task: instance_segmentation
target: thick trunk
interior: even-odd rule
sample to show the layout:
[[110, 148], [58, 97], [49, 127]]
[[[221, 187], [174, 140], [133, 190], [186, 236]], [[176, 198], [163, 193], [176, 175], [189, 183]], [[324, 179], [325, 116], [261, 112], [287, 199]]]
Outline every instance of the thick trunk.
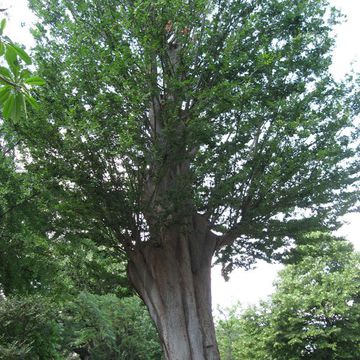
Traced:
[[211, 309], [211, 260], [215, 246], [215, 238], [207, 229], [204, 222], [200, 216], [195, 216], [189, 226], [167, 230], [160, 245], [156, 247], [146, 244], [135, 252], [129, 261], [128, 270], [130, 279], [147, 306], [158, 330], [163, 346], [166, 360], [220, 360], [216, 341]]

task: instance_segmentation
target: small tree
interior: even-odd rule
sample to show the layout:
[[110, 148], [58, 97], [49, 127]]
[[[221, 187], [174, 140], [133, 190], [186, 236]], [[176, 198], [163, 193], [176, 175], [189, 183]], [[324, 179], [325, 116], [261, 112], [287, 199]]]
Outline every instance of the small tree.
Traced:
[[310, 244], [299, 247], [299, 251], [303, 257], [299, 264], [288, 265], [286, 269], [281, 273], [276, 292], [272, 298], [270, 322], [271, 336], [267, 341], [268, 346], [274, 358], [297, 359], [301, 358], [322, 359], [356, 359], [360, 357], [360, 260], [359, 253], [354, 253], [351, 245], [344, 241], [333, 239], [329, 236], [322, 235], [320, 244]]
[[[360, 285], [359, 281], [360, 273], [360, 260], [359, 253], [353, 252], [352, 246], [345, 241], [326, 235], [313, 234], [304, 241], [309, 244], [300, 246], [296, 252], [297, 262], [289, 265], [282, 271], [276, 285], [276, 291], [268, 303], [264, 303], [259, 307], [246, 310], [237, 320], [237, 325], [241, 330], [236, 335], [236, 339], [233, 345], [233, 352], [238, 355], [229, 359], [294, 359], [358, 359], [360, 355]], [[229, 320], [219, 324], [220, 345], [225, 340], [223, 328], [229, 327]], [[227, 349], [222, 349], [225, 354]]]
[[242, 313], [242, 309], [239, 302], [237, 304], [231, 307], [226, 309], [222, 309], [218, 308], [219, 313], [218, 318], [216, 322], [216, 332], [219, 350], [222, 360], [227, 360], [240, 359], [238, 346], [239, 338], [244, 331], [240, 317]]
[[329, 11], [326, 0], [145, 1], [94, 0], [86, 1], [31, 0], [30, 4], [40, 20], [34, 32], [38, 41], [36, 56], [41, 76], [48, 82], [42, 94], [41, 111], [15, 128], [23, 137], [32, 160], [27, 169], [43, 179], [43, 186], [54, 195], [52, 224], [60, 241], [90, 238], [127, 260], [129, 279], [148, 307], [159, 332], [166, 359], [219, 359], [211, 310], [210, 271], [214, 253], [226, 276], [236, 266], [248, 266], [258, 258], [269, 259], [304, 232], [329, 228], [335, 224], [335, 219], [351, 207], [357, 196], [348, 187], [356, 181], [357, 164], [350, 144], [355, 136], [352, 120], [358, 109], [352, 84], [334, 82], [329, 72], [333, 42], [331, 32], [337, 18], [334, 10]]
[[68, 302], [63, 311], [62, 318], [65, 330], [63, 340], [63, 348], [69, 351], [74, 351], [80, 354], [86, 354], [88, 358], [96, 360], [107, 359], [130, 360], [160, 360], [162, 352], [156, 331], [146, 308], [136, 296], [120, 299], [112, 294], [102, 295], [100, 296], [82, 292], [74, 299]]
[[57, 315], [56, 310], [49, 299], [39, 296], [30, 296], [26, 297], [10, 297], [0, 300], [0, 348], [1, 358], [5, 360], [18, 359], [24, 359], [28, 360], [37, 359], [63, 359], [60, 352], [61, 327], [56, 320]]

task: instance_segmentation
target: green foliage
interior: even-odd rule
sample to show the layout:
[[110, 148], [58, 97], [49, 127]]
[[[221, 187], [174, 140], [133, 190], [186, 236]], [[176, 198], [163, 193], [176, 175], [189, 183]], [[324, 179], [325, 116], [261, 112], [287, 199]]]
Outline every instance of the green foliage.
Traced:
[[17, 171], [14, 163], [10, 156], [0, 156], [0, 289], [7, 295], [13, 294], [46, 293], [56, 293], [61, 297], [70, 297], [82, 290], [102, 294], [110, 292], [122, 296], [129, 294], [128, 285], [124, 274], [125, 267], [116, 251], [105, 251], [89, 239], [77, 239], [80, 241], [71, 244], [60, 241], [55, 241], [51, 236], [53, 229], [49, 215], [51, 207], [51, 197], [42, 191], [40, 183], [26, 173]]
[[7, 360], [16, 359], [42, 360], [43, 359], [63, 359], [59, 354], [59, 344], [61, 332], [61, 327], [56, 321], [57, 314], [50, 300], [39, 296], [31, 296], [27, 297], [11, 297], [0, 300], [0, 347], [1, 359]]
[[53, 276], [56, 267], [52, 258], [52, 252], [45, 233], [49, 230], [47, 222], [48, 218], [44, 209], [47, 200], [38, 198], [39, 186], [34, 183], [30, 175], [18, 170], [12, 155], [16, 145], [11, 137], [7, 136], [4, 127], [0, 131], [1, 150], [0, 155], [0, 281], [0, 289], [7, 295], [17, 293], [24, 294], [46, 288], [48, 284], [48, 279]]
[[[11, 124], [5, 123], [0, 130], [0, 256], [0, 290], [7, 296], [13, 294], [49, 293], [64, 297], [72, 296], [80, 291], [87, 291], [102, 294], [110, 292], [120, 296], [129, 295], [128, 284], [124, 274], [125, 268], [120, 255], [115, 249], [110, 250], [95, 244], [88, 234], [68, 236], [66, 240], [57, 238], [53, 221], [53, 198], [50, 191], [46, 191], [43, 180], [38, 178], [35, 174], [24, 171], [22, 160], [18, 153], [16, 162], [14, 152], [19, 150], [19, 143], [11, 131]], [[78, 240], [69, 243], [72, 238]]]
[[[226, 356], [230, 348], [234, 355], [226, 359], [294, 359], [358, 359], [360, 355], [360, 345], [359, 341], [360, 329], [360, 287], [359, 283], [360, 271], [360, 260], [359, 256], [346, 241], [322, 234], [311, 234], [306, 241], [310, 243], [298, 247], [298, 262], [288, 265], [280, 274], [280, 278], [276, 285], [276, 291], [268, 303], [263, 303], [257, 308], [250, 308], [243, 312], [241, 316], [235, 317], [230, 313], [229, 318], [218, 323], [218, 333], [221, 352]], [[227, 345], [231, 336], [235, 337], [229, 349]]]
[[54, 263], [55, 261], [59, 272], [53, 281], [62, 284], [60, 290], [64, 291], [65, 298], [70, 299], [75, 295], [82, 291], [99, 295], [112, 294], [121, 297], [132, 295], [125, 273], [125, 264], [119, 260], [118, 256], [110, 251], [106, 251], [102, 248], [97, 246], [90, 240], [79, 240], [80, 241], [67, 244], [60, 242], [54, 246]]
[[234, 306], [228, 309], [222, 310], [221, 317], [217, 320], [216, 331], [220, 354], [222, 360], [272, 359], [271, 354], [265, 346], [265, 334], [269, 326], [268, 311], [262, 307], [258, 309], [255, 307], [244, 309], [239, 304], [235, 304]]
[[44, 80], [37, 76], [32, 76], [27, 66], [31, 65], [32, 61], [28, 54], [20, 45], [13, 43], [9, 37], [3, 34], [6, 26], [6, 19], [2, 19], [0, 25], [0, 56], [6, 62], [6, 67], [0, 66], [0, 105], [2, 109], [2, 114], [5, 120], [11, 120], [17, 123], [22, 117], [27, 116], [27, 112], [26, 103], [30, 104], [33, 107], [37, 107], [36, 102], [33, 96], [32, 87], [45, 84]]
[[[194, 213], [204, 213], [210, 229], [224, 235], [217, 252], [218, 261], [224, 265], [224, 275], [237, 266], [249, 266], [258, 258], [269, 259], [282, 253], [277, 251], [297, 240], [302, 233], [337, 227], [337, 216], [351, 209], [356, 199], [356, 186], [358, 168], [352, 143], [358, 136], [353, 119], [358, 110], [358, 91], [353, 78], [337, 84], [329, 72], [333, 44], [332, 27], [339, 19], [337, 11], [328, 9], [326, 0], [276, 1], [148, 1], [120, 2], [116, 0], [69, 2], [30, 0], [31, 6], [40, 20], [34, 32], [38, 44], [35, 53], [40, 76], [47, 81], [41, 93], [42, 109], [20, 128], [33, 160], [29, 170], [40, 173], [56, 187], [57, 221], [58, 234], [88, 233], [89, 237], [108, 247], [118, 246], [124, 252], [131, 251], [136, 243], [158, 239], [160, 229], [173, 223], [182, 224], [184, 217]], [[158, 112], [154, 125], [154, 111]]]
[[143, 360], [160, 359], [162, 352], [156, 331], [154, 326], [145, 307], [137, 297], [133, 297], [120, 299], [111, 294], [99, 296], [86, 293], [80, 293], [76, 299], [68, 304], [64, 310], [63, 317], [65, 332], [64, 342], [67, 349], [75, 349], [89, 354], [90, 358], [96, 360], [108, 359], [129, 360], [134, 359]]
[[115, 359], [120, 360], [161, 360], [162, 352], [157, 334], [154, 326], [145, 307], [137, 297], [132, 297], [121, 299], [112, 294], [102, 295], [95, 295], [88, 293], [82, 292], [63, 303], [56, 302], [54, 298], [48, 298], [38, 295], [9, 297], [0, 301], [0, 357], [5, 360], [18, 359], [40, 360], [51, 359], [67, 359], [75, 354], [86, 354], [95, 360]]
[[242, 325], [239, 319], [241, 312], [241, 307], [239, 303], [228, 309], [222, 310], [219, 308], [217, 309], [220, 313], [217, 320], [216, 331], [218, 342], [219, 351], [221, 355], [221, 360], [227, 360], [240, 359], [238, 352], [237, 345], [240, 335], [243, 331]]
[[[273, 353], [275, 358], [285, 357], [291, 359], [303, 358], [320, 359], [355, 359], [360, 357], [360, 321], [360, 258], [358, 253], [353, 253], [351, 245], [342, 240], [332, 240], [330, 236], [320, 235], [320, 244], [311, 244], [301, 246], [299, 251], [306, 254], [297, 265], [289, 265], [283, 272], [271, 305], [271, 321], [273, 348]], [[319, 235], [311, 235], [318, 239]]]

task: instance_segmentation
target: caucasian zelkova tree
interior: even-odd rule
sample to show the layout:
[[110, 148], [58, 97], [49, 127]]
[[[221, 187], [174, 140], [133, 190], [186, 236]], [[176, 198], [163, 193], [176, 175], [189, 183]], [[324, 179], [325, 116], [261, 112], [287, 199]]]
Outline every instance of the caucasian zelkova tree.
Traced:
[[334, 42], [331, 31], [338, 17], [324, 0], [195, 0], [191, 1], [129, 0], [30, 0], [31, 7], [40, 20], [34, 31], [37, 42], [34, 56], [39, 66], [39, 75], [46, 80], [46, 86], [38, 92], [42, 110], [14, 126], [23, 139], [31, 160], [27, 167], [52, 194], [54, 207], [52, 241], [69, 241], [89, 237], [127, 261], [129, 279], [148, 307], [160, 335], [166, 359], [219, 359], [211, 311], [210, 275], [212, 262], [222, 263], [225, 277], [237, 266], [247, 267], [259, 258], [268, 260], [278, 256], [304, 232], [336, 227], [336, 218], [352, 208], [356, 197], [354, 190], [358, 169], [351, 145], [356, 135], [352, 122], [358, 110], [356, 88], [351, 82], [336, 83], [330, 74], [331, 52]]

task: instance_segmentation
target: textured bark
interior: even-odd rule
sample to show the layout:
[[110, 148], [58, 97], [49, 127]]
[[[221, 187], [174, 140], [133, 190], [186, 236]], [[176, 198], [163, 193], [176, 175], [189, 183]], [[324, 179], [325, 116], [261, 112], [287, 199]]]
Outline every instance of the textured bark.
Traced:
[[196, 215], [186, 226], [174, 226], [166, 231], [159, 246], [155, 247], [149, 243], [136, 250], [129, 261], [128, 268], [129, 277], [138, 292], [148, 307], [159, 333], [163, 346], [166, 360], [218, 360], [219, 356], [211, 310], [211, 259], [214, 251], [216, 240], [215, 236], [208, 231], [205, 222], [200, 216]]

